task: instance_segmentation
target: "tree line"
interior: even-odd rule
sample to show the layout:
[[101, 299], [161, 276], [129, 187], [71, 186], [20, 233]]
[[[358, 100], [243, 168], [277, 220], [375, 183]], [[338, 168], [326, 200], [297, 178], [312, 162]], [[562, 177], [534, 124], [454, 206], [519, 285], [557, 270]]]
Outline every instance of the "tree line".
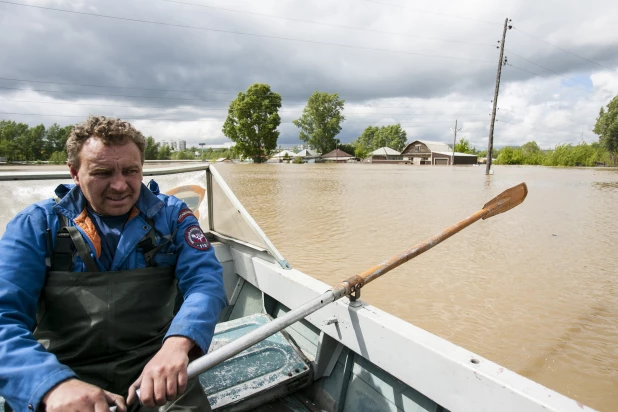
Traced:
[[[150, 136], [146, 137], [146, 148], [145, 159], [150, 160], [180, 160], [200, 158], [206, 160], [214, 160], [221, 157], [232, 158], [239, 156], [250, 158], [259, 163], [265, 161], [276, 148], [281, 120], [278, 112], [281, 107], [281, 96], [271, 90], [268, 84], [254, 84], [245, 92], [241, 92], [229, 105], [227, 117], [223, 126], [223, 133], [237, 144], [229, 149], [211, 149], [200, 150], [193, 147], [183, 151], [173, 151], [168, 147], [163, 147]], [[380, 126], [368, 126], [356, 140], [348, 144], [341, 143], [336, 137], [341, 130], [341, 125], [345, 118], [343, 112], [345, 102], [336, 94], [315, 91], [309, 98], [300, 117], [292, 122], [299, 128], [299, 139], [323, 154], [337, 148], [362, 159], [372, 151], [385, 146], [400, 151], [405, 147], [407, 139], [406, 133], [399, 124]], [[495, 150], [496, 164], [520, 164], [558, 166], [575, 166], [618, 165], [618, 95], [605, 106], [601, 108], [592, 132], [599, 135], [599, 142], [588, 144], [584, 142], [576, 145], [567, 144], [559, 145], [550, 150], [541, 150], [536, 142], [529, 142], [520, 147], [506, 147], [500, 150]], [[0, 123], [0, 156], [10, 161], [48, 161], [56, 163], [66, 163], [65, 143], [73, 125], [61, 126], [55, 123], [46, 129], [43, 124], [32, 127], [26, 124], [2, 119]], [[456, 144], [455, 151], [486, 156], [486, 151], [479, 152], [464, 138]]]
[[[66, 142], [73, 125], [61, 126], [55, 123], [47, 128], [42, 124], [31, 127], [24, 123], [18, 123], [14, 121], [2, 120], [0, 124], [0, 158], [6, 158], [8, 162], [15, 162], [24, 161], [31, 162], [44, 161], [62, 165], [67, 162]], [[186, 160], [200, 158], [204, 160], [215, 160], [219, 158], [232, 158], [237, 155], [234, 148], [226, 149], [215, 149], [211, 148], [202, 150], [192, 147], [186, 150], [172, 152], [169, 146], [162, 147], [160, 143], [155, 142], [153, 136], [148, 136], [146, 139], [145, 160]]]

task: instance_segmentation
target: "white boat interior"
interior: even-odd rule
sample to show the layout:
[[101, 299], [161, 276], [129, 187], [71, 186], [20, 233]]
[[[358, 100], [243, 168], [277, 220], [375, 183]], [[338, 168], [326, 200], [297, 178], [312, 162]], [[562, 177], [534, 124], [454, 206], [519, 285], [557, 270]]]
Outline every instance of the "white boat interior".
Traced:
[[[493, 411], [591, 411], [588, 407], [368, 304], [360, 300], [353, 301], [343, 297], [199, 376], [214, 411], [363, 411]], [[202, 228], [206, 231], [222, 265], [228, 304], [221, 315], [211, 349], [213, 351], [329, 290], [331, 286], [292, 268], [247, 212], [213, 166], [203, 165], [198, 167], [148, 170], [143, 175], [154, 177], [163, 192], [173, 191], [199, 213]], [[5, 193], [14, 193], [19, 202], [13, 210], [5, 211], [9, 217], [36, 200], [51, 196], [57, 183], [71, 183], [67, 173], [50, 175], [31, 173], [0, 174], [0, 186], [6, 186]], [[203, 188], [206, 195], [203, 201], [195, 193], [195, 187]]]

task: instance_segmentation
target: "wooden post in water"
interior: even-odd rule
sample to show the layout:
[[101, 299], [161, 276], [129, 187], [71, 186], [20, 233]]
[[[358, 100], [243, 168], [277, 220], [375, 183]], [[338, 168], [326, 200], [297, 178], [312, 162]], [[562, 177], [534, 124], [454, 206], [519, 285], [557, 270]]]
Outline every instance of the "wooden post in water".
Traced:
[[505, 18], [502, 40], [500, 43], [500, 54], [498, 67], [497, 72], [495, 89], [493, 102], [493, 106], [490, 127], [488, 142], [488, 146], [486, 168], [486, 175], [490, 174], [491, 165], [492, 161], [493, 143], [494, 126], [496, 113], [497, 109], [497, 104], [501, 74], [501, 69], [503, 65], [504, 53], [504, 47], [507, 28], [511, 29], [508, 25], [509, 18]]
[[[455, 150], [457, 131], [458, 131], [457, 126], [457, 119], [455, 123], [455, 128], [453, 129], [454, 133], [454, 141], [452, 151], [452, 157], [451, 166], [454, 166], [455, 164]], [[460, 128], [459, 130], [461, 130]]]

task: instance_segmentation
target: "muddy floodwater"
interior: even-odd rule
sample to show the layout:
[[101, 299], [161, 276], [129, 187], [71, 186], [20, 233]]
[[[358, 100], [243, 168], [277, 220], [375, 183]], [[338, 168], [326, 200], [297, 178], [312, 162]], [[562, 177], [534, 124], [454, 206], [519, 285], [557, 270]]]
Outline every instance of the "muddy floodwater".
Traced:
[[[526, 181], [530, 192], [525, 202], [509, 212], [472, 225], [450, 239], [363, 288], [361, 299], [602, 412], [618, 410], [618, 169], [516, 167], [496, 166], [494, 176], [485, 176], [483, 167], [459, 167], [353, 164], [277, 164], [257, 165], [221, 164], [217, 168], [249, 212], [292, 266], [331, 285], [385, 260], [430, 237], [480, 209], [484, 203], [511, 186]], [[11, 196], [0, 198], [1, 232], [15, 208]], [[10, 189], [14, 196], [45, 197], [46, 186], [33, 190], [37, 183], [21, 182], [32, 186], [28, 189]]]
[[279, 164], [271, 165], [223, 165], [218, 168], [241, 201], [292, 266], [332, 285], [372, 266], [428, 238], [480, 209], [484, 203], [509, 187], [526, 181], [530, 192], [524, 204], [504, 214], [477, 223], [362, 289], [362, 299], [380, 308], [594, 408], [604, 411], [618, 410], [618, 170], [527, 167], [496, 167], [494, 176], [486, 177], [484, 167], [415, 167], [407, 165], [325, 164]]

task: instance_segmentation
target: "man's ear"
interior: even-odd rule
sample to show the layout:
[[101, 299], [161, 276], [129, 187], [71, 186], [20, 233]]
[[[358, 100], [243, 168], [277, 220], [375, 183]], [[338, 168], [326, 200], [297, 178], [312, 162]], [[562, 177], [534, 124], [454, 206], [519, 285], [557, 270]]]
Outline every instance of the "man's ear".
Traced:
[[78, 169], [76, 169], [70, 164], [68, 164], [71, 177], [73, 181], [76, 185], [79, 185], [79, 182]]

